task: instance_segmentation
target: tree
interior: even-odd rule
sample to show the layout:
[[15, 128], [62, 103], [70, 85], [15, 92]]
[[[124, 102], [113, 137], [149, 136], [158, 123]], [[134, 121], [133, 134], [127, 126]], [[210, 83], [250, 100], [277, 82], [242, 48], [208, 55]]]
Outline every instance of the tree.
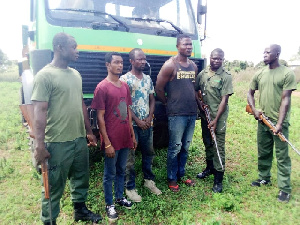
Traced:
[[245, 61], [241, 61], [240, 64], [240, 69], [242, 70], [246, 70], [247, 66], [248, 68], [248, 63]]
[[6, 64], [6, 63], [8, 59], [6, 54], [0, 49], [0, 65], [2, 65]]

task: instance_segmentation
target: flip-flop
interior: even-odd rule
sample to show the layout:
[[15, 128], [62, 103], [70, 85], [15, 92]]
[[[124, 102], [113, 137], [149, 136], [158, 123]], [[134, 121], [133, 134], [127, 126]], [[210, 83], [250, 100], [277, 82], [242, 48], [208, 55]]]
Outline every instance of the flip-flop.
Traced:
[[170, 183], [168, 186], [171, 191], [175, 192], [179, 192], [180, 190], [178, 184], [174, 185], [170, 185]]
[[195, 181], [190, 179], [186, 179], [188, 180], [182, 180], [182, 182], [186, 184], [188, 186], [195, 186]]

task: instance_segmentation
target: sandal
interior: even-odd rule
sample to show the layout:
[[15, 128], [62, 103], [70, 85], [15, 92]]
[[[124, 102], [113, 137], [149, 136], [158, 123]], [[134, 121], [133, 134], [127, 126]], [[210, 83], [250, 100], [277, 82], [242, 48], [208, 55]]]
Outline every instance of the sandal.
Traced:
[[195, 186], [195, 181], [190, 179], [186, 179], [188, 180], [182, 180], [182, 182], [186, 184], [188, 186]]
[[169, 182], [168, 186], [171, 191], [174, 192], [179, 192], [180, 190], [178, 184], [175, 182]]

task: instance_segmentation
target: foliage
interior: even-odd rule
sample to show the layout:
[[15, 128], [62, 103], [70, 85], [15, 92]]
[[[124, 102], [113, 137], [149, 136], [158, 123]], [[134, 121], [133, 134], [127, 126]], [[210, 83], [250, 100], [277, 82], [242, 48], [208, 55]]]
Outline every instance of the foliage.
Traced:
[[[250, 80], [255, 71], [252, 67], [237, 73], [232, 72], [233, 77], [235, 94], [231, 96], [229, 100], [230, 112], [227, 125], [226, 146], [226, 170], [224, 180], [224, 194], [213, 194], [211, 190], [213, 182], [213, 176], [203, 181], [196, 180], [196, 186], [192, 188], [180, 184], [181, 192], [173, 193], [168, 189], [166, 179], [166, 149], [156, 149], [156, 155], [153, 165], [153, 169], [156, 176], [156, 184], [162, 190], [163, 194], [156, 197], [143, 187], [143, 178], [141, 168], [141, 153], [137, 152], [136, 156], [137, 188], [143, 199], [142, 203], [137, 203], [132, 210], [118, 209], [120, 218], [116, 224], [249, 224], [298, 224], [300, 215], [299, 211], [300, 193], [299, 183], [300, 177], [300, 158], [292, 149], [290, 153], [292, 161], [292, 183], [293, 189], [292, 198], [289, 204], [278, 203], [276, 198], [278, 191], [276, 173], [276, 160], [274, 160], [272, 170], [272, 186], [268, 187], [255, 188], [250, 186], [251, 181], [257, 178], [256, 124], [255, 118], [245, 113], [246, 96]], [[40, 176], [31, 165], [31, 153], [27, 149], [26, 129], [22, 126], [18, 107], [20, 82], [0, 82], [0, 193], [1, 197], [0, 212], [0, 224], [41, 224], [39, 217], [41, 193]], [[92, 164], [90, 168], [90, 187], [87, 204], [92, 210], [101, 214], [104, 218], [103, 224], [109, 224], [105, 214], [104, 205], [105, 207], [102, 182], [103, 172], [103, 158], [101, 160]], [[189, 157], [186, 169], [187, 176], [193, 178], [205, 167], [205, 154], [201, 136], [200, 121], [197, 121], [193, 142], [190, 147]], [[292, 96], [292, 105], [290, 139], [299, 150], [300, 144], [299, 134], [300, 126], [300, 97]], [[61, 201], [61, 212], [58, 218], [58, 224], [86, 224], [82, 222], [75, 223], [72, 216], [73, 210], [69, 189], [67, 185]]]
[[19, 68], [15, 65], [10, 66], [4, 68], [6, 69], [0, 69], [0, 82], [3, 81], [10, 82], [14, 82], [19, 80], [18, 69]]
[[14, 65], [16, 65], [16, 62], [14, 61], [9, 60], [6, 54], [0, 49], [0, 72], [4, 72], [9, 68]]
[[0, 49], [0, 66], [4, 64], [5, 64], [5, 63], [8, 59], [7, 55]]
[[225, 60], [224, 65], [225, 68], [230, 71], [231, 70], [235, 71], [236, 72], [240, 72], [241, 70], [245, 70], [250, 67], [250, 68], [254, 66], [254, 63], [250, 61], [249, 62], [247, 61], [243, 61], [235, 60], [231, 62], [232, 61], [229, 61]]

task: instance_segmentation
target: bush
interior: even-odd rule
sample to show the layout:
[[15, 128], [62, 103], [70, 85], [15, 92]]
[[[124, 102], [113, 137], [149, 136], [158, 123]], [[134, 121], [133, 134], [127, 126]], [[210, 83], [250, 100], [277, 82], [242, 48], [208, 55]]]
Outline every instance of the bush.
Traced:
[[300, 83], [300, 67], [298, 67], [293, 71], [295, 72], [296, 80], [297, 83]]

